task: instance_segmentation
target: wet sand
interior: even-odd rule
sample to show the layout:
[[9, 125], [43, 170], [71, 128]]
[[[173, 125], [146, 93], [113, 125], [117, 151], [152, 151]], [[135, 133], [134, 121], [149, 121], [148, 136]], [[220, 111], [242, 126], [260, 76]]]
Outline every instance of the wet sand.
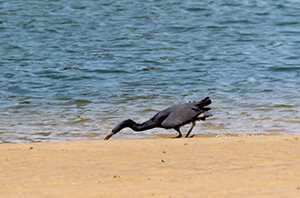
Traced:
[[230, 198], [239, 197], [285, 197], [300, 197], [300, 135], [280, 135], [276, 136], [242, 137], [202, 137], [175, 139], [163, 138], [128, 140], [86, 141], [13, 144], [0, 144], [0, 197], [93, 197], [173, 197], [226, 197]]

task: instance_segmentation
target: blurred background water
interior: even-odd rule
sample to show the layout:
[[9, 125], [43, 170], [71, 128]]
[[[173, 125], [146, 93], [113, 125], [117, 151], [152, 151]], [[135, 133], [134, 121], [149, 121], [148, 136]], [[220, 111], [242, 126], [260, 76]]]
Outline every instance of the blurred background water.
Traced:
[[[207, 96], [211, 97], [214, 117], [198, 124], [194, 130], [193, 134], [212, 134], [219, 133], [242, 134], [246, 133], [285, 134], [299, 134], [300, 122], [299, 108], [300, 104], [300, 2], [296, 0], [266, 0], [262, 1], [246, 0], [206, 0], [202, 1], [190, 0], [110, 0], [104, 1], [90, 0], [78, 1], [56, 0], [0, 1], [0, 142], [26, 142], [101, 139], [108, 134], [113, 126], [124, 119], [129, 118], [142, 122], [150, 118], [158, 111], [175, 104], [202, 99]], [[128, 129], [115, 136], [114, 139], [127, 138], [142, 138], [160, 134], [172, 134], [177, 135], [175, 131], [159, 129], [136, 133]]]

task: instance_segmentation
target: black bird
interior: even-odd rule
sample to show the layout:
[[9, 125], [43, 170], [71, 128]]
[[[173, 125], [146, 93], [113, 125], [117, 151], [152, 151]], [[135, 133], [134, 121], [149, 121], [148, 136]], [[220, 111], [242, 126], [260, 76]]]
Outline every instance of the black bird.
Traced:
[[185, 137], [188, 137], [195, 125], [195, 121], [201, 120], [204, 121], [208, 117], [213, 115], [205, 111], [210, 111], [210, 108], [206, 107], [212, 103], [209, 97], [208, 97], [198, 102], [193, 102], [176, 105], [173, 106], [159, 112], [153, 117], [149, 120], [141, 124], [138, 124], [134, 121], [130, 119], [125, 120], [120, 123], [113, 128], [111, 133], [103, 140], [107, 140], [115, 134], [122, 130], [124, 128], [129, 127], [135, 131], [142, 131], [158, 127], [168, 129], [174, 128], [179, 134], [176, 138], [181, 138], [182, 136], [180, 129], [180, 127], [192, 122], [192, 125]]

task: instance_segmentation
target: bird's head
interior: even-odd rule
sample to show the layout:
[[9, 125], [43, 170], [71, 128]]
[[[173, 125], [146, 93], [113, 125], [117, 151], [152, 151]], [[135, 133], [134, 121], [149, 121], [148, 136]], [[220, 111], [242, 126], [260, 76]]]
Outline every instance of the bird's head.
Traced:
[[110, 138], [115, 134], [121, 131], [123, 128], [130, 127], [134, 121], [130, 119], [126, 120], [125, 120], [118, 124], [112, 129], [111, 133], [107, 136], [106, 137], [104, 140], [108, 140]]

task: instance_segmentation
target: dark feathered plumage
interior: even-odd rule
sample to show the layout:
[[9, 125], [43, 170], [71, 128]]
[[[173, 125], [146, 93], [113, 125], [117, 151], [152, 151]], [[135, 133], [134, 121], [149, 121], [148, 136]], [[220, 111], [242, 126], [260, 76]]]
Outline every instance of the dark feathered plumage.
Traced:
[[206, 98], [198, 102], [193, 102], [176, 105], [173, 106], [159, 112], [151, 119], [141, 124], [138, 124], [134, 121], [130, 119], [125, 120], [120, 123], [113, 128], [111, 133], [104, 139], [107, 140], [112, 136], [120, 131], [124, 128], [129, 127], [135, 131], [142, 131], [158, 127], [168, 129], [174, 128], [179, 134], [176, 138], [183, 137], [180, 131], [180, 127], [189, 123], [192, 123], [192, 126], [186, 135], [187, 138], [195, 125], [195, 121], [200, 120], [204, 120], [209, 117], [213, 115], [205, 111], [211, 110], [207, 106], [211, 104], [211, 101], [209, 97]]

